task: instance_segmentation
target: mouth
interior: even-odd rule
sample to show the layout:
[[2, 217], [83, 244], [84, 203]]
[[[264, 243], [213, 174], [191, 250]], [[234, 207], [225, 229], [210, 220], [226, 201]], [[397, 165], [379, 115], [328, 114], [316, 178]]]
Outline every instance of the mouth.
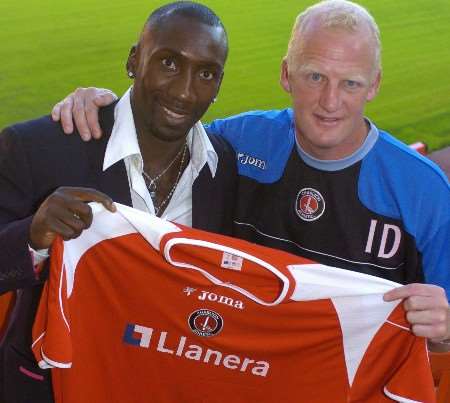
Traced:
[[327, 126], [336, 126], [342, 119], [339, 117], [331, 117], [315, 114], [315, 118], [317, 119], [320, 124]]
[[163, 111], [167, 114], [166, 115], [173, 119], [175, 119], [184, 120], [187, 116], [188, 118], [189, 114], [185, 112], [174, 111], [173, 109], [169, 109], [168, 107], [162, 106]]

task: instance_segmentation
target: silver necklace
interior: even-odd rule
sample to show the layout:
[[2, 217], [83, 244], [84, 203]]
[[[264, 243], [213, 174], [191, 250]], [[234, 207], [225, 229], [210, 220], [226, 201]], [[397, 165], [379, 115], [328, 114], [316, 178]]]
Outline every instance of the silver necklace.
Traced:
[[182, 151], [182, 156], [179, 169], [177, 175], [176, 179], [170, 190], [164, 199], [163, 199], [159, 205], [156, 205], [154, 197], [150, 191], [151, 196], [153, 201], [155, 212], [155, 213], [158, 217], [163, 208], [168, 202], [172, 196], [179, 182], [182, 173], [186, 155], [187, 151], [187, 143], [185, 143], [184, 146], [181, 151]]
[[174, 163], [179, 157], [183, 151], [185, 151], [187, 143], [185, 142], [173, 159], [166, 168], [163, 169], [157, 176], [153, 178], [143, 169], [142, 173], [144, 178], [144, 180], [149, 191], [151, 197], [153, 200], [156, 196], [157, 187], [157, 183], [164, 174], [171, 168]]

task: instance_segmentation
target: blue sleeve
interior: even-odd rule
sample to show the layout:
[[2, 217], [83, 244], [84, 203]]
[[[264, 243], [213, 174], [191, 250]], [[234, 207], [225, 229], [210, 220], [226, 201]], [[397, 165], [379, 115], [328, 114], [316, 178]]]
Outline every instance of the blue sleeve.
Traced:
[[256, 180], [262, 183], [271, 183], [280, 179], [294, 144], [295, 133], [292, 122], [292, 113], [290, 109], [278, 111], [256, 111], [248, 112], [228, 118], [215, 120], [204, 128], [209, 132], [224, 137], [232, 146], [236, 152], [239, 174]]
[[405, 229], [415, 240], [417, 251], [421, 254], [424, 276], [427, 283], [439, 285], [445, 289], [450, 300], [450, 185], [445, 175], [433, 162], [411, 150], [385, 133], [381, 133], [381, 138], [376, 147], [363, 162], [359, 186], [359, 197], [366, 206], [377, 213], [401, 220], [404, 224]]

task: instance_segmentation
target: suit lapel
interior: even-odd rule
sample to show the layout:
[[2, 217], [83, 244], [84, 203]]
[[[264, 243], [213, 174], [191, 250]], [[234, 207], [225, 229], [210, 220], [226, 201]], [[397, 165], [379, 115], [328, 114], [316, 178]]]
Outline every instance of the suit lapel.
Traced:
[[214, 205], [215, 195], [217, 192], [215, 188], [216, 183], [213, 179], [209, 168], [207, 164], [205, 164], [194, 183], [192, 194], [192, 226], [195, 228], [210, 231], [217, 231], [216, 217]]
[[99, 116], [102, 129], [104, 134], [101, 140], [92, 140], [92, 147], [88, 147], [88, 154], [91, 170], [91, 176], [93, 179], [95, 188], [111, 197], [116, 202], [132, 206], [128, 179], [125, 166], [123, 161], [118, 162], [103, 172], [103, 162], [107, 144], [111, 134], [114, 123], [114, 110], [116, 102], [102, 109]]

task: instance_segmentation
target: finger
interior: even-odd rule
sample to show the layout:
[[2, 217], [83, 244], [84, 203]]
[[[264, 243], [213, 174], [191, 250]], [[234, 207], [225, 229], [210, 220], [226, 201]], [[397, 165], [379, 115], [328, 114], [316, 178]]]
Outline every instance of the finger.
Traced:
[[77, 237], [81, 234], [82, 230], [82, 229], [77, 228], [72, 225], [69, 225], [65, 222], [59, 219], [54, 219], [49, 227], [50, 231], [61, 236], [64, 240], [68, 240], [73, 239]]
[[92, 138], [91, 132], [89, 128], [85, 111], [84, 89], [79, 88], [75, 91], [74, 95], [73, 106], [73, 118], [76, 127], [83, 141], [88, 141]]
[[71, 212], [74, 217], [79, 219], [80, 220], [84, 223], [84, 229], [86, 229], [90, 227], [92, 223], [93, 218], [92, 211], [89, 205], [83, 202], [77, 201], [72, 201], [70, 206], [69, 207], [69, 208]]
[[86, 99], [85, 104], [85, 112], [88, 126], [92, 134], [93, 138], [98, 139], [102, 137], [102, 131], [99, 122], [99, 116], [98, 112], [99, 110], [99, 106], [103, 106], [101, 101], [98, 98], [100, 97], [96, 97], [92, 99], [90, 98]]
[[116, 212], [116, 207], [112, 199], [107, 195], [101, 192], [94, 189], [88, 188], [82, 188], [73, 187], [69, 188], [60, 188], [60, 191], [77, 198], [79, 200], [85, 202], [98, 202], [102, 204], [106, 209], [112, 212]]
[[88, 122], [89, 127], [94, 138], [97, 139], [101, 138], [102, 134], [101, 128], [99, 124], [99, 118], [98, 114], [99, 108], [109, 105], [117, 99], [117, 96], [109, 90], [101, 88], [90, 87], [86, 90], [85, 105], [86, 114]]
[[51, 115], [53, 121], [57, 122], [60, 120], [61, 110], [61, 106], [62, 102], [57, 102], [59, 103], [55, 104], [52, 110]]
[[409, 323], [414, 324], [426, 325], [443, 326], [445, 329], [447, 326], [447, 314], [446, 310], [425, 310], [421, 311], [409, 311], [406, 313], [406, 317]]
[[411, 329], [412, 329], [413, 334], [420, 337], [423, 337], [437, 341], [444, 339], [446, 335], [447, 330], [445, 326], [431, 326], [427, 325], [417, 324], [418, 325], [413, 325]]
[[60, 116], [59, 116], [64, 133], [69, 134], [73, 133], [73, 121], [72, 116], [73, 100], [72, 95], [67, 96], [61, 103], [60, 101]]
[[67, 235], [71, 237], [71, 238], [79, 236], [81, 232], [89, 227], [91, 222], [86, 222], [84, 218], [77, 213], [75, 213], [67, 209], [63, 211], [65, 212], [60, 213], [57, 220], [71, 230], [67, 231]]
[[417, 296], [429, 296], [436, 292], [441, 293], [443, 291], [440, 287], [428, 284], [411, 283], [407, 285], [396, 288], [386, 293], [385, 293], [383, 297], [384, 301], [392, 301], [407, 298], [414, 295]]
[[93, 100], [97, 107], [102, 107], [110, 105], [113, 102], [118, 99], [117, 95], [116, 95], [111, 91], [107, 89], [100, 89], [94, 88], [95, 90], [95, 96]]
[[405, 299], [404, 306], [406, 311], [414, 310], [418, 311], [432, 309], [439, 309], [448, 310], [448, 303], [446, 299], [441, 296], [437, 295], [433, 295], [431, 296], [412, 296]]

